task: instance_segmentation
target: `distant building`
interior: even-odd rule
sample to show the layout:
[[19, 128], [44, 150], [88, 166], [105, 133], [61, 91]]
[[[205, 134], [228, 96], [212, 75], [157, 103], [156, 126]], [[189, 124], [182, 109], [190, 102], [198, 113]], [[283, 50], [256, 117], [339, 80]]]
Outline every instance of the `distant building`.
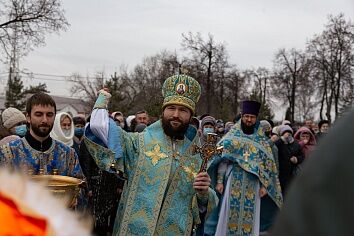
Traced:
[[87, 108], [84, 101], [80, 99], [76, 98], [72, 98], [57, 96], [52, 96], [54, 100], [56, 103], [57, 108], [57, 112], [66, 112], [72, 115], [73, 116], [75, 116], [79, 114], [86, 115], [84, 116], [88, 115], [88, 110], [89, 112], [90, 108]]
[[[85, 103], [83, 100], [75, 98], [71, 98], [58, 96], [51, 95], [52, 99], [53, 98], [56, 103], [57, 108], [57, 112], [66, 112], [72, 115], [73, 116], [75, 116], [79, 114], [88, 115], [88, 110], [89, 112], [90, 108], [86, 108]], [[0, 95], [0, 114], [5, 108], [5, 97], [4, 95]]]

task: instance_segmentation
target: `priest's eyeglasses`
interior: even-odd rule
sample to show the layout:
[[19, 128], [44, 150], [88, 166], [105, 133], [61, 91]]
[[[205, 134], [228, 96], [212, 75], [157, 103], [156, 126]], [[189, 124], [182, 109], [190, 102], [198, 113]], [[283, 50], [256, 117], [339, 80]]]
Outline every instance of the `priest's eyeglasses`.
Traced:
[[246, 114], [242, 116], [243, 118], [249, 120], [253, 120], [257, 119], [257, 116], [255, 115]]

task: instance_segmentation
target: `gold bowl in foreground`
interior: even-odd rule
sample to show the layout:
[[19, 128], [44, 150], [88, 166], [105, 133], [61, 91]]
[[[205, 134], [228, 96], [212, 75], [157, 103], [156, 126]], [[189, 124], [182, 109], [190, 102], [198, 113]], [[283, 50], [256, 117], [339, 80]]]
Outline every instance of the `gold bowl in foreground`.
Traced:
[[56, 197], [63, 199], [68, 207], [72, 206], [78, 194], [80, 189], [80, 185], [85, 181], [73, 177], [57, 175], [34, 175], [36, 176], [32, 176], [32, 179], [39, 182], [44, 183]]

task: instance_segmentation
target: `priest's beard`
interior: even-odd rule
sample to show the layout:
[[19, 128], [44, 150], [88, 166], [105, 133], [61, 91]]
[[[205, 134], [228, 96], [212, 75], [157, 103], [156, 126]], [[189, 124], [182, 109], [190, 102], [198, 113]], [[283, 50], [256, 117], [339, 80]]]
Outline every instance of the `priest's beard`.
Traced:
[[44, 124], [38, 125], [31, 123], [31, 128], [34, 134], [40, 137], [47, 137], [50, 133], [53, 127], [53, 125], [48, 124]]
[[[184, 139], [184, 135], [187, 130], [189, 126], [189, 120], [188, 123], [182, 123], [184, 122], [177, 118], [166, 118], [162, 116], [162, 126], [165, 134], [173, 139]], [[171, 123], [170, 122], [173, 121], [177, 121], [181, 122], [181, 124], [180, 126], [176, 128], [172, 127]]]
[[241, 119], [241, 128], [244, 134], [250, 135], [254, 133], [255, 124], [254, 124], [250, 126], [247, 126]]

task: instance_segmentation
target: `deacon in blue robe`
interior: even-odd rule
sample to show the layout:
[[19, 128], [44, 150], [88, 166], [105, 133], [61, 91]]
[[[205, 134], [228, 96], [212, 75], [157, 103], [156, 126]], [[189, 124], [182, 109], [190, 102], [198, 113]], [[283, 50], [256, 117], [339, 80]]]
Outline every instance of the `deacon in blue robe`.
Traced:
[[227, 235], [252, 236], [259, 235], [260, 227], [260, 198], [267, 194], [276, 205], [280, 207], [282, 203], [282, 197], [278, 173], [272, 150], [257, 119], [260, 106], [259, 102], [251, 101], [244, 101], [242, 117], [223, 138], [220, 143], [223, 147], [223, 152], [221, 157], [215, 159], [209, 168], [209, 172], [216, 185], [216, 190], [222, 193], [222, 199], [220, 203], [219, 209], [215, 210], [207, 220], [205, 227], [205, 231], [206, 235], [215, 235], [222, 236]]

